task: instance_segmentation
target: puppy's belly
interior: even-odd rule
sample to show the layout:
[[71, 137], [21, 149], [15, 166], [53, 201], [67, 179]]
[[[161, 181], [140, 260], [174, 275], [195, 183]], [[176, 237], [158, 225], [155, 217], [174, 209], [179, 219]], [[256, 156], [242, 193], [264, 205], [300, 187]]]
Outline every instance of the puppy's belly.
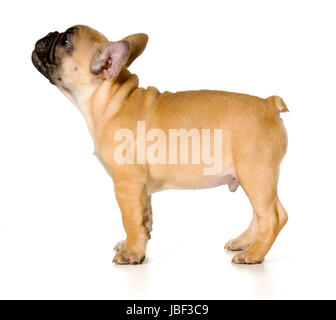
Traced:
[[201, 187], [202, 188], [211, 188], [226, 184], [229, 186], [229, 190], [232, 192], [236, 191], [239, 185], [239, 183], [234, 174], [225, 174], [226, 173], [216, 176]]
[[235, 192], [239, 185], [238, 181], [234, 174], [229, 172], [225, 172], [215, 176], [209, 176], [206, 178], [203, 177], [199, 179], [194, 179], [194, 181], [182, 181], [179, 179], [174, 179], [175, 181], [168, 180], [164, 182], [152, 181], [148, 184], [147, 188], [149, 194], [156, 192], [169, 189], [197, 189], [212, 188], [217, 187], [223, 185], [228, 185], [231, 192]]

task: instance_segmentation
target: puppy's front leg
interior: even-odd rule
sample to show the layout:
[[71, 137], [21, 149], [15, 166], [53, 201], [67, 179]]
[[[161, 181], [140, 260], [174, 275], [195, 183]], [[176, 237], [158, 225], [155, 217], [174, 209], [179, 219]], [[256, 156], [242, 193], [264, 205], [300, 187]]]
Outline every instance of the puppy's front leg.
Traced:
[[151, 209], [150, 196], [147, 196], [145, 185], [130, 182], [126, 180], [125, 182], [121, 182], [115, 183], [115, 190], [116, 196], [122, 215], [123, 224], [128, 238], [123, 242], [118, 244], [118, 251], [114, 257], [113, 262], [120, 264], [137, 264], [142, 263], [145, 257], [147, 242], [150, 236], [149, 233], [151, 229]]

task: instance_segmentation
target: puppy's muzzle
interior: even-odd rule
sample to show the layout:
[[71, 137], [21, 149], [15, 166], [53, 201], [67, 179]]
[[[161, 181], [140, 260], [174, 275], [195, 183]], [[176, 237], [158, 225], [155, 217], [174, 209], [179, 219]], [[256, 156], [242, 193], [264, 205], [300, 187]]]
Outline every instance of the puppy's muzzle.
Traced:
[[55, 56], [54, 55], [55, 47], [60, 36], [60, 35], [57, 31], [48, 33], [48, 35], [41, 39], [36, 42], [35, 48], [32, 53], [32, 61], [37, 70], [41, 73], [54, 85], [52, 78], [52, 73], [56, 66]]

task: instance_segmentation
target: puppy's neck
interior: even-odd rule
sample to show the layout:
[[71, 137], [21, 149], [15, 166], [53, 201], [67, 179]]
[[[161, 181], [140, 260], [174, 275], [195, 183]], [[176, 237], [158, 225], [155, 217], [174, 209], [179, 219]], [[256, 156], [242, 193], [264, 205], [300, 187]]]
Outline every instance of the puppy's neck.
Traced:
[[132, 92], [139, 86], [139, 79], [135, 74], [131, 74], [127, 69], [123, 69], [116, 79], [106, 80], [101, 79], [91, 86], [79, 92], [71, 94], [64, 92], [63, 93], [76, 105], [83, 115], [87, 124], [89, 130], [94, 142], [96, 152], [99, 152], [97, 143], [106, 122], [112, 119], [114, 115], [118, 112]]

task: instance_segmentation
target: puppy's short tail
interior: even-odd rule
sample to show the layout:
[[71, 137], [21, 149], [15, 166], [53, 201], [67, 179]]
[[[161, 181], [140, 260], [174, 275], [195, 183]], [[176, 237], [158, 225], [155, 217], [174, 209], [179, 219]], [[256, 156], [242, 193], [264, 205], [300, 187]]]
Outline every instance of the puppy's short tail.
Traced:
[[272, 104], [272, 105], [276, 107], [277, 111], [280, 113], [285, 112], [289, 112], [289, 111], [285, 103], [281, 97], [277, 96], [271, 96], [266, 99], [266, 100]]

